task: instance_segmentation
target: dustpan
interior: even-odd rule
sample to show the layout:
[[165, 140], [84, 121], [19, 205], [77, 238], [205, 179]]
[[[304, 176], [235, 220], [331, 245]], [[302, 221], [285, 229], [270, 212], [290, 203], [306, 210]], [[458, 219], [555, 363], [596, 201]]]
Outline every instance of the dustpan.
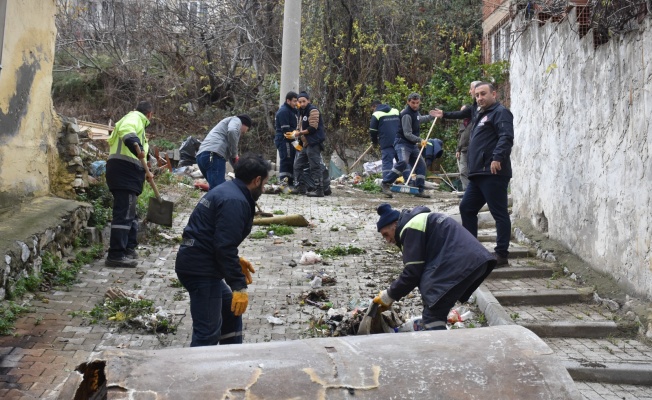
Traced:
[[[154, 181], [148, 181], [154, 192], [156, 197], [150, 197], [148, 205], [146, 220], [159, 225], [170, 227], [172, 226], [174, 202], [163, 200]], [[144, 157], [139, 159], [146, 173], [149, 173], [149, 168]], [[140, 154], [140, 149], [137, 145], [137, 149]]]

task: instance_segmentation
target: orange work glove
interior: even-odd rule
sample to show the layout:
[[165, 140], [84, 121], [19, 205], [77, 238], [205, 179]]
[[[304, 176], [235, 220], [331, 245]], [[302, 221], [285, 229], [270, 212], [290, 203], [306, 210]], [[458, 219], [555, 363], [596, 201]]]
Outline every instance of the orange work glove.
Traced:
[[424, 139], [422, 139], [419, 144], [419, 148], [425, 147], [428, 143], [428, 141]]
[[285, 132], [284, 136], [285, 136], [286, 139], [295, 139], [295, 135], [296, 131], [293, 131], [289, 132]]
[[252, 265], [248, 260], [243, 257], [240, 257], [239, 260], [240, 265], [242, 270], [242, 272], [245, 276], [245, 278], [247, 285], [251, 284], [252, 282], [252, 277], [251, 273], [255, 273], [255, 271]]
[[373, 300], [373, 302], [379, 304], [381, 313], [382, 312], [388, 310], [391, 306], [391, 305], [394, 301], [395, 300], [388, 296], [387, 290], [382, 290]]
[[238, 291], [234, 291], [231, 306], [231, 310], [235, 316], [240, 316], [245, 312], [248, 305], [248, 295], [245, 289]]

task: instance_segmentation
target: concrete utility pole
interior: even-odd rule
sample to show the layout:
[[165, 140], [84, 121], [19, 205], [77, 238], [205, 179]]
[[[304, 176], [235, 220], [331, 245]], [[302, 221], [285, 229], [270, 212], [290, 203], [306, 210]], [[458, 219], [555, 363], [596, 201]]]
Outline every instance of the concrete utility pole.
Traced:
[[281, 72], [280, 93], [280, 98], [279, 105], [283, 104], [288, 91], [299, 92], [300, 70], [300, 43], [301, 21], [301, 0], [285, 0], [284, 11]]

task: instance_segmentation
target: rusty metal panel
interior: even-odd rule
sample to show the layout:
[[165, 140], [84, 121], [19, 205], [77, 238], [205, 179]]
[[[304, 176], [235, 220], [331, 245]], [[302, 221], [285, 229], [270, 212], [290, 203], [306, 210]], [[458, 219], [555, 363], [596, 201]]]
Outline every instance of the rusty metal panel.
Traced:
[[[418, 398], [445, 399], [581, 399], [580, 395], [569, 374], [547, 345], [531, 331], [516, 325], [487, 328], [327, 338], [239, 345], [145, 351], [116, 350], [99, 353], [94, 361], [104, 361], [108, 399], [144, 398], [169, 399], [398, 399]], [[79, 386], [79, 379], [73, 375], [73, 383]]]

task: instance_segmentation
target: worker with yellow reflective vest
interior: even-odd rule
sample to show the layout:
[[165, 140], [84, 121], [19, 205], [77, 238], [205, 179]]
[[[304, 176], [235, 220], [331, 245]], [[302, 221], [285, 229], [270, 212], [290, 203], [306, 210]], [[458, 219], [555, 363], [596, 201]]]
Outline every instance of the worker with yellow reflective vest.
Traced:
[[153, 112], [153, 106], [148, 101], [140, 101], [137, 106], [136, 110], [130, 112], [117, 122], [108, 142], [110, 146], [110, 153], [106, 166], [106, 178], [107, 184], [114, 198], [109, 249], [105, 263], [107, 267], [135, 268], [137, 264], [137, 236], [138, 220], [136, 214], [137, 198], [142, 191], [145, 179], [150, 181], [154, 178], [149, 171], [146, 172], [140, 160], [147, 156], [149, 147], [145, 132], [145, 128], [149, 125]]

